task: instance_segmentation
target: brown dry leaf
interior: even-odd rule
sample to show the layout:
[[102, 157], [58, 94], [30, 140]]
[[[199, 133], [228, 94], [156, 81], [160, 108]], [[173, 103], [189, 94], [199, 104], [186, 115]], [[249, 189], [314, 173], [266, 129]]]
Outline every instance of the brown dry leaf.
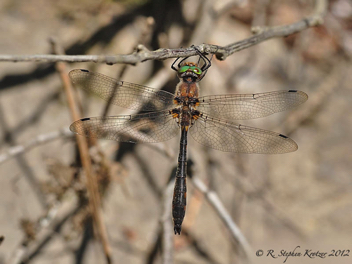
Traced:
[[27, 242], [32, 241], [34, 241], [36, 238], [36, 230], [35, 223], [31, 221], [28, 219], [21, 219], [20, 224], [21, 228], [24, 232], [26, 237]]
[[340, 48], [339, 41], [333, 36], [329, 35], [325, 27], [321, 27], [313, 28], [310, 32], [308, 41], [305, 43], [305, 47], [303, 51], [303, 57], [307, 60], [322, 60], [330, 58], [337, 53]]
[[298, 4], [291, 1], [281, 1], [276, 4], [271, 6], [270, 11], [273, 13], [269, 14], [270, 22], [270, 26], [274, 26], [285, 25], [296, 22], [300, 20], [304, 17], [305, 13], [302, 13], [302, 9], [305, 10], [307, 9], [301, 8], [297, 5]]
[[75, 169], [64, 164], [60, 161], [56, 159], [47, 159], [46, 162], [49, 173], [50, 173], [61, 187], [66, 187], [66, 188], [70, 186], [74, 175], [77, 171]]
[[134, 229], [124, 226], [126, 227], [123, 227], [122, 231], [123, 235], [129, 242], [133, 242], [137, 240], [137, 234]]

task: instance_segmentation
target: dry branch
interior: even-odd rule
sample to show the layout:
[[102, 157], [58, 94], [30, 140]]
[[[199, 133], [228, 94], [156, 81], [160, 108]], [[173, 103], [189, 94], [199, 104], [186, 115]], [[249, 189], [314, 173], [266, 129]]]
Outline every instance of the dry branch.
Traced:
[[[316, 115], [317, 111], [329, 97], [334, 91], [340, 87], [347, 86], [351, 83], [351, 75], [348, 75], [348, 71], [344, 71], [349, 68], [350, 62], [346, 61], [342, 58], [333, 62], [333, 66], [334, 65], [329, 74], [321, 81], [319, 86], [315, 89], [315, 93], [310, 97], [310, 103], [303, 108], [295, 111], [288, 116], [285, 121], [284, 124], [286, 134], [290, 134], [294, 132], [302, 123], [312, 118]], [[282, 124], [279, 125], [282, 126]]]
[[[172, 49], [160, 49], [153, 51], [148, 50], [144, 45], [138, 45], [136, 49], [133, 53], [124, 55], [0, 55], [0, 61], [21, 62], [32, 61], [45, 62], [88, 62], [105, 63], [111, 65], [121, 63], [134, 65], [140, 62], [151, 60], [162, 60], [170, 58], [186, 57], [198, 55], [193, 47]], [[310, 27], [321, 25], [323, 22], [323, 17], [327, 10], [327, 0], [316, 0], [315, 9], [312, 15], [295, 23], [283, 26], [269, 27], [257, 27], [252, 29], [252, 32], [257, 33], [257, 34], [243, 40], [224, 46], [220, 46], [209, 44], [203, 44], [196, 46], [200, 51], [209, 54], [215, 54], [218, 59], [223, 60], [234, 53], [252, 46], [271, 38], [280, 37], [285, 37], [304, 30]]]
[[67, 128], [45, 134], [43, 134], [39, 135], [25, 143], [25, 144], [14, 146], [10, 148], [6, 151], [4, 153], [0, 154], [0, 164], [1, 164], [10, 159], [29, 150], [34, 147], [44, 144], [63, 137], [71, 137], [73, 136], [72, 132], [71, 132]]
[[213, 208], [214, 208], [221, 219], [228, 228], [232, 236], [239, 245], [240, 245], [248, 260], [251, 261], [253, 251], [245, 237], [242, 233], [238, 227], [234, 222], [217, 195], [214, 191], [209, 190], [207, 186], [197, 177], [193, 176], [191, 179], [195, 187], [204, 194], [204, 195]]
[[[58, 220], [56, 219], [59, 209], [63, 207], [61, 203], [56, 203], [50, 208], [46, 211], [43, 217], [39, 218], [39, 219], [35, 225], [35, 236], [38, 237], [38, 236], [42, 239], [45, 228], [52, 225], [53, 221], [54, 222]], [[17, 264], [22, 262], [26, 255], [28, 255], [29, 247], [34, 241], [28, 239], [27, 235], [25, 235], [21, 242], [20, 242], [18, 246], [11, 255], [10, 259], [6, 262], [9, 264]]]
[[[90, 156], [89, 155], [88, 144], [85, 138], [81, 137], [83, 136], [76, 135], [76, 138], [81, 159], [82, 164], [86, 175], [87, 181], [87, 189], [89, 197], [89, 203], [96, 230], [100, 237], [101, 241], [104, 251], [106, 257], [107, 263], [112, 263], [111, 254], [111, 250], [108, 241], [106, 229], [102, 219], [102, 217], [100, 205], [101, 205], [100, 196], [98, 189], [98, 185], [92, 169]], [[61, 62], [56, 64], [57, 70], [62, 80], [70, 111], [73, 120], [76, 120], [80, 118], [76, 105], [74, 98], [72, 86], [69, 80], [65, 64]], [[61, 53], [59, 49], [54, 40], [52, 40], [52, 43], [56, 52], [57, 53]]]
[[171, 213], [171, 206], [170, 206], [172, 198], [174, 185], [172, 181], [170, 181], [164, 191], [163, 198], [163, 209], [160, 221], [161, 221], [162, 227], [162, 246], [163, 244], [162, 251], [162, 263], [165, 264], [169, 264], [173, 263], [173, 247], [174, 249], [173, 240], [174, 235], [173, 232], [173, 224], [170, 217]]

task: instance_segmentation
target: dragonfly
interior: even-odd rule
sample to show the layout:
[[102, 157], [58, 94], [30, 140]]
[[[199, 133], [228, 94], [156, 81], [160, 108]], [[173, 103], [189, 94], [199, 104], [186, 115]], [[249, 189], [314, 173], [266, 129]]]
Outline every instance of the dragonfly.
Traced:
[[[259, 118], [293, 108], [305, 102], [308, 98], [306, 93], [296, 90], [283, 90], [270, 92], [250, 94], [234, 94], [199, 96], [199, 83], [204, 77], [211, 65], [211, 60], [196, 49], [199, 58], [198, 63], [189, 62], [187, 57], [182, 59], [178, 58], [174, 61], [171, 67], [176, 72], [179, 79], [175, 94], [141, 85], [121, 81], [101, 74], [79, 69], [73, 70], [68, 74], [73, 84], [82, 88], [113, 104], [130, 109], [138, 110], [139, 114], [84, 118], [71, 123], [70, 130], [74, 133], [88, 137], [135, 143], [140, 142], [153, 143], [166, 141], [180, 134], [180, 145], [172, 205], [172, 213], [175, 234], [181, 234], [181, 229], [186, 210], [186, 200], [187, 140], [189, 131], [195, 141], [210, 148], [226, 152], [243, 153], [274, 154], [289, 153], [297, 150], [298, 146], [294, 141], [285, 135], [239, 124], [232, 122], [231, 119], [240, 120]], [[202, 60], [202, 65], [198, 64]]]

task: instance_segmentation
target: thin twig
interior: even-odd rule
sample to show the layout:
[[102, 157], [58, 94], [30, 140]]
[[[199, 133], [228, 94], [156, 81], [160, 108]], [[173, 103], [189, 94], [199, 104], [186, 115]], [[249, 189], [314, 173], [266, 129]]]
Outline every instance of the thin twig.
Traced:
[[[143, 45], [148, 41], [146, 40], [150, 39], [153, 31], [152, 30], [155, 23], [155, 21], [153, 17], [149, 17], [144, 19], [145, 21], [145, 27], [142, 31], [140, 35], [138, 40], [135, 42], [138, 43], [143, 43]], [[116, 85], [113, 92], [112, 92], [110, 97], [104, 108], [102, 116], [106, 117], [111, 107], [113, 99], [114, 98], [117, 91], [118, 86]], [[118, 75], [117, 80], [121, 80], [122, 77], [126, 71], [128, 67], [128, 64], [124, 64]], [[134, 50], [136, 50], [138, 46], [138, 44], [137, 44]]]
[[[47, 210], [43, 216], [39, 218], [39, 219], [35, 224], [36, 237], [42, 237], [46, 230], [46, 227], [51, 226], [57, 219], [56, 220], [57, 215], [60, 210], [61, 209], [65, 207], [63, 204], [59, 203], [55, 203], [52, 207]], [[5, 263], [12, 264], [17, 264], [22, 262], [29, 249], [30, 244], [32, 248], [32, 244], [38, 240], [33, 241], [29, 241], [27, 236], [25, 235], [21, 242], [20, 242], [18, 246], [11, 255], [10, 259]]]
[[321, 106], [334, 91], [340, 87], [347, 86], [351, 83], [351, 75], [345, 74], [350, 71], [345, 71], [349, 66], [349, 62], [346, 62], [342, 59], [334, 61], [333, 68], [330, 72], [320, 83], [314, 94], [310, 96], [309, 103], [303, 108], [297, 110], [293, 112], [288, 116], [283, 124], [280, 124], [280, 128], [284, 124], [285, 132], [288, 135], [292, 133], [305, 121], [311, 118]]
[[212, 14], [213, 12], [213, 16], [217, 17], [221, 17], [222, 15], [230, 10], [234, 7], [243, 5], [246, 1], [247, 0], [233, 0], [229, 1], [216, 1], [213, 7]]
[[252, 33], [256, 34], [260, 32], [256, 31], [259, 28], [263, 28], [263, 26], [267, 24], [267, 15], [271, 0], [259, 0], [261, 1], [256, 1], [256, 5], [254, 7], [252, 23]]
[[[289, 230], [296, 236], [302, 239], [306, 237], [305, 233], [292, 221], [290, 217], [286, 216], [285, 212], [281, 210], [267, 197], [266, 193], [262, 191], [257, 187], [255, 187], [251, 181], [249, 181], [247, 177], [234, 177], [233, 178], [231, 174], [231, 179], [237, 187], [246, 197], [250, 197], [257, 200], [263, 207], [267, 213], [277, 218], [281, 223], [283, 225]], [[242, 164], [240, 170], [242, 171], [241, 174], [245, 176], [250, 174], [249, 167], [245, 160], [242, 159], [237, 162], [237, 164]], [[220, 172], [224, 175], [228, 174], [224, 171]]]
[[56, 237], [55, 235], [59, 233], [62, 229], [65, 223], [75, 215], [81, 211], [82, 209], [81, 205], [76, 206], [70, 209], [63, 217], [57, 218], [56, 217], [52, 219], [50, 224], [51, 228], [49, 234], [46, 229], [42, 227], [41, 233], [36, 236], [42, 237], [38, 241], [34, 247], [30, 247], [30, 252], [27, 253], [29, 247], [24, 247], [22, 243], [21, 246], [16, 254], [19, 254], [13, 256], [13, 262], [11, 261], [8, 262], [9, 264], [28, 263], [41, 253], [44, 248], [49, 245], [49, 243], [52, 239]]
[[210, 31], [211, 31], [215, 24], [214, 21], [216, 18], [216, 16], [212, 15], [211, 10], [212, 12], [212, 3], [215, 1], [208, 0], [204, 0], [206, 1], [202, 1], [201, 12], [200, 12], [198, 21], [189, 42], [190, 45], [200, 43], [202, 43], [210, 35], [206, 33]]
[[253, 251], [250, 246], [245, 237], [237, 226], [232, 219], [230, 215], [225, 208], [218, 196], [215, 192], [210, 190], [198, 177], [192, 175], [191, 179], [195, 187], [204, 194], [206, 198], [213, 208], [214, 208], [221, 219], [228, 228], [232, 236], [239, 245], [240, 245], [248, 260], [251, 262]]
[[296, 33], [305, 29], [323, 24], [324, 20], [323, 20], [325, 15], [327, 11], [328, 5], [327, 0], [315, 0], [315, 6], [314, 11], [312, 15], [302, 20], [295, 23], [283, 26], [275, 26], [271, 27], [265, 26], [255, 26], [251, 28], [253, 34], [261, 35], [266, 32], [270, 32], [270, 34], [274, 34], [276, 38], [277, 37], [284, 37]]
[[[100, 237], [103, 247], [107, 262], [108, 263], [112, 263], [111, 254], [111, 250], [108, 241], [106, 229], [102, 219], [100, 204], [101, 204], [100, 199], [97, 182], [92, 169], [91, 162], [89, 154], [88, 145], [86, 140], [83, 136], [76, 135], [76, 138], [81, 159], [82, 164], [87, 178], [87, 187], [89, 198], [89, 203], [96, 230]], [[61, 62], [56, 64], [57, 71], [59, 72], [64, 88], [66, 94], [71, 115], [73, 120], [76, 120], [80, 118], [78, 113], [73, 94], [73, 90], [68, 76], [65, 64]], [[57, 53], [61, 53], [59, 49], [54, 40], [51, 41]]]
[[[4, 163], [10, 159], [15, 157], [28, 151], [35, 147], [39, 147], [39, 146], [61, 138], [70, 138], [75, 135], [66, 127], [59, 130], [39, 135], [34, 138], [23, 144], [14, 146], [3, 152], [0, 156], [0, 164]], [[149, 143], [151, 144], [146, 144], [146, 146], [156, 150], [170, 158], [174, 158], [174, 153], [172, 153], [171, 149], [167, 147], [164, 143]], [[133, 136], [133, 135], [126, 133], [126, 135]], [[147, 136], [141, 132], [143, 135], [143, 137]]]
[[50, 133], [42, 134], [39, 135], [27, 142], [21, 145], [17, 145], [10, 148], [6, 151], [4, 153], [0, 154], [0, 164], [1, 164], [8, 160], [33, 148], [34, 147], [47, 143], [60, 138], [67, 137], [72, 137], [73, 135], [71, 131], [70, 132], [68, 128], [65, 128], [60, 130], [51, 132]]
[[[160, 49], [153, 51], [148, 50], [144, 45], [138, 45], [137, 50], [131, 54], [121, 55], [37, 55], [0, 55], [0, 61], [23, 62], [28, 61], [51, 62], [88, 62], [105, 63], [111, 65], [121, 63], [134, 65], [140, 62], [151, 60], [162, 60], [172, 58], [194, 56], [198, 54], [195, 49], [191, 47], [187, 48], [167, 49]], [[304, 30], [310, 27], [321, 25], [327, 9], [327, 0], [316, 0], [315, 12], [310, 16], [297, 22], [288, 25], [255, 29], [251, 30], [258, 34], [237, 42], [225, 46], [221, 46], [209, 44], [203, 44], [196, 46], [200, 51], [209, 54], [215, 54], [219, 60], [224, 60], [229, 56], [236, 52], [250, 47], [271, 38], [278, 37], [284, 37]]]
[[169, 264], [173, 263], [173, 226], [170, 215], [171, 215], [171, 206], [170, 206], [172, 198], [173, 192], [173, 181], [170, 181], [165, 189], [163, 197], [163, 210], [161, 218], [162, 228], [163, 229], [162, 236], [162, 263], [165, 264]]

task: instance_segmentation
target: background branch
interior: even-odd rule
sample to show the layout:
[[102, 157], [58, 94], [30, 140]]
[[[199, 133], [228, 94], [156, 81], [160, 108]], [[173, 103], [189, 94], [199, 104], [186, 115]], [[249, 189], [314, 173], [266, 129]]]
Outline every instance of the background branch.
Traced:
[[[186, 57], [198, 55], [193, 47], [186, 48], [168, 49], [160, 49], [153, 51], [148, 50], [144, 45], [140, 44], [133, 53], [124, 55], [0, 55], [0, 61], [21, 62], [31, 61], [48, 62], [88, 62], [105, 63], [110, 65], [122, 63], [135, 65], [140, 62], [151, 60], [162, 60], [170, 58]], [[225, 46], [221, 46], [209, 44], [203, 44], [196, 46], [200, 51], [209, 54], [215, 54], [218, 59], [223, 60], [234, 53], [250, 47], [271, 38], [278, 37], [284, 37], [304, 30], [310, 27], [321, 25], [323, 22], [323, 17], [327, 10], [327, 0], [316, 0], [315, 12], [309, 17], [288, 25], [262, 28], [261, 27], [257, 27], [252, 30], [256, 35], [234, 43]]]
[[[107, 236], [107, 232], [105, 226], [103, 222], [101, 210], [101, 201], [99, 192], [98, 188], [97, 179], [93, 171], [89, 154], [88, 144], [86, 139], [82, 136], [76, 135], [76, 138], [81, 160], [87, 179], [86, 183], [89, 196], [89, 203], [96, 230], [100, 238], [104, 251], [107, 263], [112, 263], [111, 255], [111, 251]], [[71, 116], [74, 121], [80, 118], [76, 105], [70, 80], [69, 80], [65, 64], [61, 62], [56, 64], [57, 71], [60, 75], [67, 98]], [[61, 53], [60, 48], [54, 40], [52, 40], [52, 44], [56, 53]]]
[[42, 134], [37, 136], [24, 144], [11, 147], [6, 151], [4, 153], [0, 154], [0, 164], [12, 158], [29, 150], [34, 147], [50, 142], [56, 139], [67, 137], [73, 137], [72, 132], [67, 128], [65, 128], [60, 130], [51, 132], [46, 134]]
[[198, 177], [192, 176], [191, 178], [192, 182], [197, 189], [202, 192], [210, 204], [215, 210], [221, 219], [225, 224], [228, 228], [232, 236], [236, 242], [240, 245], [248, 260], [252, 263], [252, 257], [253, 251], [250, 246], [247, 240], [233, 220], [225, 208], [218, 196], [215, 192], [210, 190]]

